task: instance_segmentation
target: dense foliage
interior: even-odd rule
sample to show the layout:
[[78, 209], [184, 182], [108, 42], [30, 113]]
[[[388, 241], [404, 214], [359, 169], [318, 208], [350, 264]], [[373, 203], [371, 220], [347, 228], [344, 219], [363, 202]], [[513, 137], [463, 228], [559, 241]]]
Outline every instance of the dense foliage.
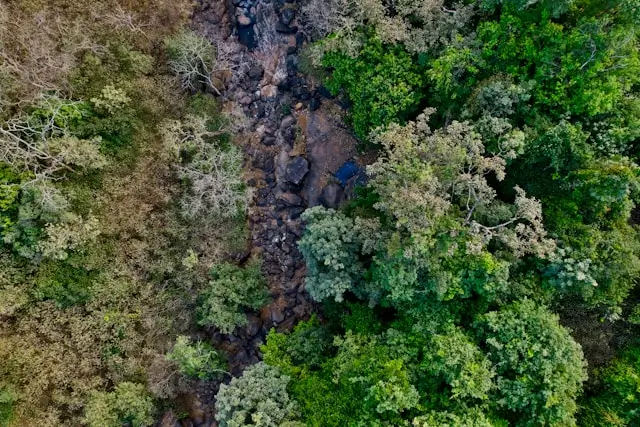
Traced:
[[[288, 391], [298, 403], [305, 423], [310, 426], [374, 425], [457, 426], [513, 425], [518, 426], [635, 425], [635, 354], [633, 350], [597, 373], [587, 399], [580, 400], [588, 369], [581, 347], [553, 310], [563, 307], [581, 313], [594, 309], [605, 323], [618, 320], [640, 274], [638, 232], [632, 217], [638, 195], [637, 137], [637, 76], [640, 69], [636, 34], [639, 5], [632, 1], [485, 1], [457, 3], [442, 1], [331, 0], [328, 4], [311, 0], [303, 4], [304, 29], [317, 40], [306, 53], [323, 72], [315, 73], [332, 93], [350, 101], [349, 118], [361, 142], [377, 148], [377, 159], [366, 168], [370, 179], [355, 200], [339, 211], [314, 206], [302, 215], [307, 227], [299, 245], [308, 267], [306, 285], [312, 298], [324, 304], [324, 317], [299, 324], [291, 334], [271, 332], [263, 349], [264, 361], [291, 376]], [[632, 333], [634, 326], [626, 322], [622, 328]]]
[[[312, 206], [300, 215], [305, 227], [297, 245], [307, 265], [305, 289], [319, 311], [295, 326], [287, 320], [268, 333], [248, 324], [248, 314], [270, 302], [257, 251], [247, 252], [246, 218], [252, 194], [244, 175], [245, 153], [236, 143], [257, 103], [237, 114], [238, 96], [227, 87], [250, 87], [236, 79], [250, 74], [295, 79], [295, 60], [271, 64], [269, 48], [251, 53], [233, 41], [185, 25], [195, 6], [187, 1], [0, 1], [0, 427], [35, 426], [144, 427], [154, 425], [166, 408], [180, 416], [185, 395], [215, 390], [215, 417], [220, 427], [420, 427], [637, 426], [640, 422], [640, 351], [638, 346], [640, 255], [637, 202], [640, 195], [639, 4], [637, 0], [309, 0], [280, 3], [301, 29], [289, 54], [304, 40], [304, 63], [325, 90], [313, 92], [336, 96], [355, 135], [373, 155], [366, 168], [368, 179], [339, 209]], [[247, 367], [244, 346], [261, 347], [262, 361]], [[305, 293], [291, 299], [305, 308], [286, 306], [287, 313], [308, 313]], [[279, 317], [269, 308], [260, 312], [262, 326]], [[253, 60], [270, 62], [263, 72], [250, 67]], [[203, 337], [228, 338], [226, 345], [213, 344]]]

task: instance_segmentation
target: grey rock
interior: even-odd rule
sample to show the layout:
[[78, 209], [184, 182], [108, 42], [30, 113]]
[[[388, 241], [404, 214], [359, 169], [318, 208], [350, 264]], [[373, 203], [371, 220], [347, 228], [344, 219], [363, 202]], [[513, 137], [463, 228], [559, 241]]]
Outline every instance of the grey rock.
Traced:
[[296, 185], [300, 185], [309, 171], [309, 163], [304, 157], [300, 156], [296, 156], [287, 164], [286, 171], [286, 179], [290, 182]]
[[326, 207], [336, 209], [340, 204], [344, 198], [344, 191], [342, 187], [338, 184], [328, 184], [323, 190], [320, 199], [321, 203]]
[[287, 34], [292, 34], [296, 33], [298, 29], [296, 26], [292, 27], [290, 27], [280, 21], [278, 21], [275, 28], [278, 33]]
[[270, 310], [270, 316], [271, 320], [274, 324], [278, 324], [284, 321], [285, 317], [283, 312], [281, 308], [277, 307], [271, 307]]
[[313, 97], [309, 103], [309, 108], [311, 111], [315, 111], [320, 107], [321, 103], [320, 99], [317, 97]]
[[291, 115], [287, 115], [282, 121], [281, 124], [281, 129], [285, 129], [290, 127], [294, 125], [296, 122], [297, 121], [295, 117]]

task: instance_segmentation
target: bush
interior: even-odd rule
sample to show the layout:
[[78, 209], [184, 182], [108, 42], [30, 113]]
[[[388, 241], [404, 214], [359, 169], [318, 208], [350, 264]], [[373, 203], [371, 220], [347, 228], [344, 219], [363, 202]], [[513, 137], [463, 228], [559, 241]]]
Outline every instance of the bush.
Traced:
[[200, 115], [188, 115], [182, 120], [166, 121], [161, 128], [165, 142], [179, 162], [178, 169], [179, 176], [188, 187], [181, 201], [183, 215], [189, 219], [206, 214], [229, 218], [246, 211], [250, 194], [242, 177], [242, 153], [235, 145], [225, 143], [231, 129], [229, 120], [213, 119]]
[[210, 273], [212, 279], [207, 289], [201, 294], [201, 304], [199, 310], [199, 324], [206, 326], [216, 326], [224, 333], [231, 333], [238, 326], [248, 324], [244, 313], [244, 309], [258, 309], [267, 301], [266, 284], [257, 263], [243, 268], [227, 263], [213, 267]]
[[91, 396], [85, 408], [85, 421], [89, 427], [121, 427], [125, 422], [133, 427], [144, 427], [152, 425], [154, 421], [153, 414], [155, 410], [153, 401], [147, 392], [144, 385], [127, 382], [123, 382], [118, 385], [113, 392], [94, 392]]
[[221, 377], [226, 371], [226, 363], [223, 358], [210, 344], [201, 341], [197, 341], [193, 345], [188, 336], [178, 336], [175, 344], [172, 350], [167, 355], [167, 360], [171, 361], [176, 363], [180, 372], [184, 375], [202, 380], [208, 380]]
[[545, 425], [568, 426], [575, 425], [574, 415], [577, 408], [575, 400], [581, 390], [582, 383], [586, 378], [585, 364], [581, 348], [573, 339], [567, 330], [559, 324], [559, 318], [545, 308], [538, 306], [531, 300], [525, 300], [481, 316], [476, 325], [480, 330], [490, 360], [495, 367], [497, 376], [496, 381], [497, 386], [493, 398], [499, 408], [504, 410], [505, 414], [516, 414], [516, 426], [534, 426]]
[[353, 104], [351, 111], [351, 120], [355, 133], [362, 139], [367, 138], [370, 132], [378, 127], [407, 120], [417, 109], [424, 95], [422, 78], [419, 67], [415, 65], [410, 55], [399, 46], [391, 47], [384, 45], [379, 39], [371, 38], [356, 58], [352, 57], [342, 52], [328, 52], [323, 59], [323, 65], [333, 70], [330, 77], [326, 82], [326, 87], [336, 95], [342, 88]]
[[222, 384], [216, 398], [216, 417], [220, 427], [280, 427], [282, 422], [291, 421], [295, 414], [296, 403], [290, 399], [286, 389], [291, 378], [280, 373], [278, 369], [261, 362], [250, 367], [244, 371], [241, 377], [232, 379], [228, 385]]
[[169, 67], [180, 79], [181, 84], [184, 89], [194, 89], [203, 84], [211, 87], [220, 95], [219, 89], [214, 86], [212, 79], [212, 74], [216, 60], [216, 53], [213, 45], [204, 38], [189, 30], [183, 30], [174, 36], [165, 40], [165, 45], [169, 59]]
[[597, 372], [596, 376], [600, 381], [601, 386], [597, 395], [589, 399], [582, 405], [579, 415], [580, 425], [586, 427], [597, 427], [605, 424], [614, 427], [635, 426], [640, 424], [640, 347], [636, 346], [628, 350], [609, 366]]
[[357, 259], [361, 246], [359, 237], [355, 229], [353, 220], [331, 209], [326, 209], [322, 207], [314, 207], [304, 212], [301, 217], [307, 224], [305, 233], [298, 243], [299, 248], [306, 261], [308, 271], [306, 281], [306, 289], [314, 300], [319, 301], [332, 297], [337, 301], [342, 301], [345, 292], [351, 290], [362, 274], [363, 269]]
[[11, 421], [13, 417], [13, 404], [17, 397], [9, 388], [5, 387], [0, 387], [0, 427], [7, 427]]

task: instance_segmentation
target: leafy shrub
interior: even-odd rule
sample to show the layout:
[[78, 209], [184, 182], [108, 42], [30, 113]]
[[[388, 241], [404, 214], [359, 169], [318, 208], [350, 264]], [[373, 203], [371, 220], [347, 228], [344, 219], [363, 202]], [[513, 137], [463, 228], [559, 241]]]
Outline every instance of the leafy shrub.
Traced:
[[351, 290], [358, 280], [363, 271], [358, 259], [361, 243], [358, 235], [355, 229], [353, 220], [334, 210], [321, 207], [315, 207], [305, 211], [301, 217], [306, 223], [305, 233], [298, 243], [299, 248], [305, 259], [308, 270], [306, 281], [306, 289], [314, 300], [319, 301], [332, 297], [337, 301], [342, 301], [345, 292]]
[[289, 396], [287, 392], [290, 377], [281, 374], [278, 369], [261, 362], [246, 369], [240, 378], [233, 378], [228, 385], [222, 384], [216, 398], [216, 417], [221, 427], [280, 427], [282, 422], [294, 420], [296, 404]]
[[581, 348], [573, 339], [565, 328], [560, 325], [558, 317], [529, 299], [480, 316], [477, 323], [489, 357], [495, 367], [497, 376], [496, 381], [497, 387], [491, 395], [498, 407], [503, 409], [506, 417], [508, 413], [516, 414], [516, 426], [559, 425], [575, 425], [574, 417], [577, 407], [575, 401], [581, 389], [582, 382], [586, 379], [585, 363]]
[[265, 281], [261, 273], [258, 263], [243, 268], [227, 263], [223, 263], [212, 268], [210, 272], [211, 280], [207, 288], [201, 295], [201, 304], [199, 310], [199, 324], [206, 326], [216, 326], [224, 333], [231, 333], [238, 326], [248, 324], [244, 311], [246, 309], [258, 309], [265, 303], [267, 294]]
[[351, 120], [355, 133], [362, 139], [367, 138], [370, 132], [380, 126], [384, 126], [392, 122], [401, 122], [409, 119], [411, 114], [415, 112], [424, 95], [422, 88], [422, 79], [419, 68], [415, 65], [410, 55], [398, 46], [383, 45], [379, 39], [370, 38], [357, 57], [352, 57], [340, 51], [326, 53], [322, 64], [332, 70], [331, 76], [325, 83], [328, 89], [337, 95], [342, 88], [353, 104], [351, 112]]
[[42, 264], [37, 276], [36, 281], [35, 296], [39, 299], [50, 299], [55, 301], [61, 307], [67, 307], [87, 301], [90, 297], [92, 288], [99, 275], [95, 272], [91, 272], [78, 265], [78, 259], [73, 259], [68, 261], [48, 261]]
[[184, 216], [192, 218], [206, 214], [229, 218], [246, 211], [250, 194], [242, 178], [242, 152], [235, 145], [224, 143], [229, 134], [229, 120], [218, 119], [214, 120], [201, 115], [188, 115], [182, 120], [165, 121], [161, 129], [166, 144], [179, 161], [178, 170], [180, 177], [188, 186], [181, 202]]
[[178, 336], [175, 344], [173, 348], [167, 355], [167, 360], [171, 361], [176, 363], [180, 372], [184, 375], [202, 380], [208, 380], [220, 377], [226, 370], [226, 363], [223, 358], [210, 344], [200, 341], [193, 342], [186, 336]]
[[144, 427], [152, 425], [154, 421], [153, 415], [155, 410], [152, 398], [149, 395], [144, 385], [127, 382], [124, 382], [117, 385], [114, 391], [110, 392], [94, 392], [91, 396], [85, 408], [85, 421], [89, 427], [121, 427], [123, 423], [127, 423], [133, 427]]
[[8, 427], [13, 417], [13, 404], [17, 398], [17, 397], [9, 388], [0, 386], [0, 427]]
[[596, 376], [600, 381], [600, 386], [596, 395], [583, 403], [579, 415], [580, 425], [586, 427], [594, 427], [601, 426], [605, 421], [607, 426], [618, 427], [640, 425], [640, 347], [634, 346], [628, 350], [606, 367], [596, 372]]

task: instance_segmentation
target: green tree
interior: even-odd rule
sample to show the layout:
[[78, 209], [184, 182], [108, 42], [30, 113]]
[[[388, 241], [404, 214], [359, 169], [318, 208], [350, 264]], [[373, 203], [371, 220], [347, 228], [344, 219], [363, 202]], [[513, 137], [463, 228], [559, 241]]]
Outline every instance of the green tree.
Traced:
[[208, 380], [221, 377], [226, 371], [226, 362], [222, 356], [208, 343], [200, 341], [193, 342], [186, 336], [178, 336], [173, 348], [166, 356], [167, 360], [176, 363], [178, 369], [183, 375], [203, 380]]
[[85, 422], [91, 427], [120, 427], [124, 423], [128, 423], [133, 427], [144, 427], [152, 425], [154, 421], [153, 416], [155, 409], [152, 398], [149, 395], [144, 385], [127, 382], [124, 382], [117, 385], [114, 391], [110, 392], [94, 392], [90, 397], [85, 408]]
[[314, 300], [319, 301], [332, 297], [337, 301], [342, 301], [345, 292], [351, 290], [358, 281], [363, 271], [362, 266], [358, 260], [358, 255], [361, 249], [360, 239], [353, 221], [341, 213], [321, 207], [315, 207], [305, 211], [301, 217], [307, 226], [303, 236], [297, 244], [306, 261], [308, 270], [306, 282], [306, 289]]
[[421, 366], [436, 375], [443, 377], [445, 381], [451, 388], [452, 398], [457, 399], [469, 398], [474, 399], [487, 400], [490, 392], [494, 386], [492, 380], [495, 374], [490, 362], [474, 342], [469, 339], [460, 329], [449, 329], [445, 333], [433, 336], [425, 348], [425, 358]]
[[371, 131], [380, 126], [385, 126], [392, 122], [402, 122], [408, 119], [416, 110], [424, 95], [420, 69], [413, 61], [411, 57], [402, 47], [383, 44], [381, 40], [375, 37], [367, 40], [358, 55], [353, 57], [340, 51], [333, 51], [326, 54], [323, 59], [323, 65], [333, 70], [325, 85], [336, 95], [342, 88], [352, 103], [351, 120], [355, 132], [362, 140], [366, 139]]
[[640, 424], [640, 347], [632, 346], [605, 368], [596, 371], [596, 375], [600, 384], [595, 395], [582, 403], [579, 415], [580, 425], [586, 427], [595, 427], [605, 424], [613, 427], [634, 426]]
[[487, 349], [488, 357], [496, 369], [496, 387], [491, 397], [505, 418], [512, 419], [516, 426], [529, 426], [546, 425], [569, 426], [575, 425], [576, 399], [581, 390], [582, 383], [587, 377], [581, 348], [573, 339], [565, 328], [559, 325], [558, 317], [530, 300], [524, 300], [480, 316], [476, 324], [483, 344]]
[[281, 374], [278, 369], [260, 362], [246, 369], [240, 378], [233, 378], [229, 384], [222, 384], [216, 398], [216, 418], [219, 423], [220, 427], [279, 427], [283, 422], [295, 420], [296, 405], [287, 392], [290, 377]]
[[227, 263], [222, 263], [212, 268], [210, 272], [211, 280], [200, 296], [201, 302], [199, 309], [199, 324], [206, 326], [216, 326], [224, 333], [231, 333], [238, 326], [248, 324], [244, 311], [246, 309], [259, 309], [266, 301], [267, 294], [265, 281], [260, 270], [259, 264], [255, 263], [243, 268]]

